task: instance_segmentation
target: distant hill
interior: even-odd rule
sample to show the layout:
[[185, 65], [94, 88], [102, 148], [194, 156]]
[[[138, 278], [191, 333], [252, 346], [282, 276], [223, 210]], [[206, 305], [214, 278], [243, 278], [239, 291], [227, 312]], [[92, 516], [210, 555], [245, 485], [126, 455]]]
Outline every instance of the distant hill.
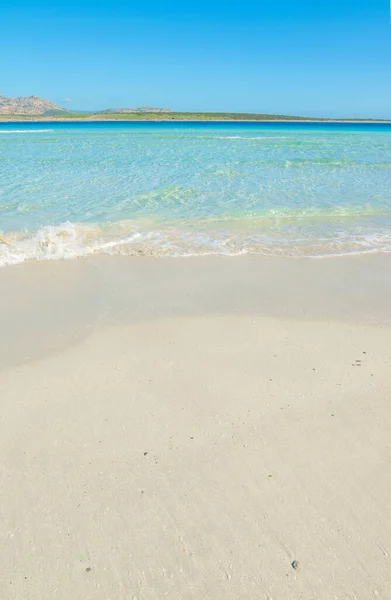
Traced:
[[[211, 121], [327, 121], [356, 122], [374, 122], [374, 119], [343, 119], [315, 118], [286, 115], [251, 113], [190, 112], [176, 112], [166, 108], [159, 108], [147, 106], [128, 108], [111, 108], [99, 111], [78, 111], [65, 109], [49, 101], [36, 96], [12, 98], [0, 95], [0, 122], [16, 120], [21, 121], [83, 121]], [[391, 122], [386, 120], [379, 120], [379, 122]]]
[[55, 114], [57, 115], [70, 112], [49, 101], [36, 96], [12, 98], [3, 96], [0, 96], [0, 115], [36, 115]]
[[131, 108], [118, 108], [108, 109], [96, 112], [95, 114], [119, 114], [140, 113], [168, 113], [173, 112], [169, 109], [165, 108], [158, 108], [146, 106]]

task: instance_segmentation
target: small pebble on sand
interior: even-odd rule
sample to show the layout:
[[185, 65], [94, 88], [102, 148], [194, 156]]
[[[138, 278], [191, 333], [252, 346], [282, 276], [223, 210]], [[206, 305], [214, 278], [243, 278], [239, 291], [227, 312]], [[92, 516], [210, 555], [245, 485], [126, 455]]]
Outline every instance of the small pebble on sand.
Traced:
[[301, 567], [299, 561], [295, 560], [291, 563], [292, 568], [298, 571]]

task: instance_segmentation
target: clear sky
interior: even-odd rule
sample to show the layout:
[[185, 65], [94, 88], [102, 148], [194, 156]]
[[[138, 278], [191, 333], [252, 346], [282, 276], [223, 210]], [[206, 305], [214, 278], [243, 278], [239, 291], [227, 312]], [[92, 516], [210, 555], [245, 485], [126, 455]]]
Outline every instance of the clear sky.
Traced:
[[182, 110], [256, 112], [335, 117], [391, 117], [391, 39], [390, 6], [387, 0], [182, 0], [0, 0], [0, 95], [13, 96], [38, 95], [69, 108], [88, 110], [146, 105]]

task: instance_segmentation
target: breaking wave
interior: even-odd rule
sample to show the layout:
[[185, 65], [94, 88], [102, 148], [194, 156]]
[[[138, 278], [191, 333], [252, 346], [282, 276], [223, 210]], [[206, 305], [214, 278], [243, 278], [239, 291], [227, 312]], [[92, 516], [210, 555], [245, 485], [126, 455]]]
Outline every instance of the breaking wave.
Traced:
[[13, 134], [15, 133], [19, 134], [28, 133], [42, 133], [51, 132], [54, 130], [52, 129], [12, 129], [8, 130], [0, 129], [0, 134]]
[[0, 266], [13, 265], [27, 261], [65, 260], [97, 254], [141, 256], [168, 256], [225, 255], [260, 254], [269, 256], [292, 257], [321, 257], [374, 252], [391, 252], [391, 229], [363, 233], [360, 227], [352, 231], [336, 230], [333, 236], [328, 235], [323, 237], [318, 232], [304, 237], [301, 230], [284, 232], [271, 229], [252, 231], [235, 230], [230, 227], [212, 230], [202, 225], [182, 229], [175, 227], [142, 227], [133, 221], [124, 221], [119, 223], [103, 224], [82, 224], [66, 223], [56, 226], [46, 226], [35, 232], [15, 233], [0, 236]]

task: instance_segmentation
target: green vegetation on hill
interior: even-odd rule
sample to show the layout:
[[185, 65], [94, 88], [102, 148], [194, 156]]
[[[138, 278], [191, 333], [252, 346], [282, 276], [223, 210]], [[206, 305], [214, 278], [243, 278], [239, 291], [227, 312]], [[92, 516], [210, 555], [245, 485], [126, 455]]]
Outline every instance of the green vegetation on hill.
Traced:
[[52, 116], [57, 116], [59, 117], [72, 115], [73, 114], [71, 111], [60, 109], [49, 109], [51, 110], [46, 110], [43, 114], [43, 116], [47, 117]]
[[[306, 118], [290, 116], [278, 115], [255, 114], [249, 113], [209, 113], [187, 112], [164, 112], [158, 113], [155, 112], [151, 113], [123, 113], [99, 114], [99, 118], [103, 117], [109, 119], [132, 120], [158, 120], [181, 121], [187, 120], [196, 121], [230, 120], [228, 121], [257, 120], [261, 121], [268, 120], [306, 120]], [[93, 114], [88, 117], [93, 119]]]
[[[97, 112], [93, 113], [64, 111], [55, 109], [51, 109], [46, 111], [40, 116], [29, 114], [0, 114], [0, 121], [64, 121], [68, 120], [85, 121], [205, 121], [314, 121], [332, 121], [337, 119], [302, 117], [283, 115], [259, 114], [248, 113], [186, 112], [135, 112], [123, 113]], [[343, 121], [376, 121], [373, 119], [340, 119]]]
[[113, 120], [140, 121], [241, 121], [249, 120], [254, 121], [283, 120], [309, 120], [305, 117], [244, 113], [212, 113], [190, 112], [157, 112], [105, 113], [100, 112], [94, 113], [77, 113], [77, 112], [49, 110], [45, 112], [42, 116], [25, 115], [17, 114], [18, 115], [4, 114], [0, 115], [0, 120], [11, 120], [14, 118], [17, 120], [36, 120], [47, 119], [51, 117], [55, 120]]

